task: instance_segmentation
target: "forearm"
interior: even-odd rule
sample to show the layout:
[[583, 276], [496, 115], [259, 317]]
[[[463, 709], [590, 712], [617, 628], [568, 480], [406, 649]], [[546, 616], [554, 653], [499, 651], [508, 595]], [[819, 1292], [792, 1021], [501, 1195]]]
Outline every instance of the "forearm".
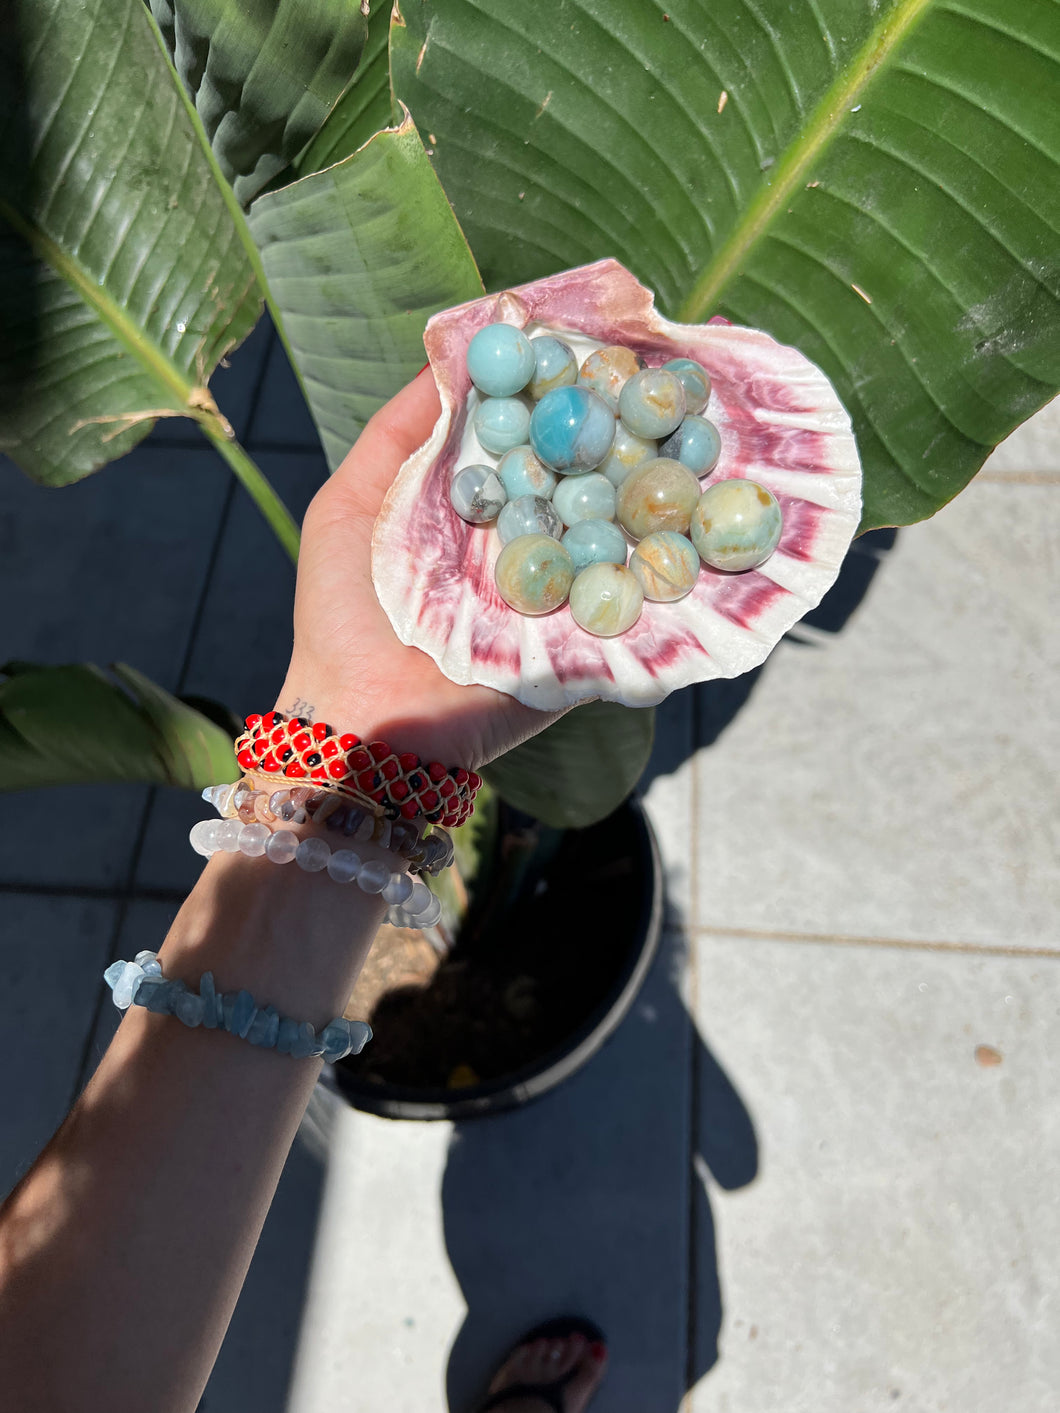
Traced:
[[[25, 1413], [40, 1410], [174, 1413], [195, 1408], [228, 1323], [282, 1168], [322, 1063], [254, 1047], [220, 1030], [187, 1029], [174, 1018], [131, 1007], [104, 1058], [68, 1119], [0, 1213], [0, 1382]], [[165, 974], [196, 989], [202, 971], [212, 970], [218, 990], [248, 989], [260, 1005], [271, 1002], [283, 1014], [320, 1026], [342, 1011], [386, 906], [378, 897], [263, 859], [224, 854], [213, 857], [158, 954]]]

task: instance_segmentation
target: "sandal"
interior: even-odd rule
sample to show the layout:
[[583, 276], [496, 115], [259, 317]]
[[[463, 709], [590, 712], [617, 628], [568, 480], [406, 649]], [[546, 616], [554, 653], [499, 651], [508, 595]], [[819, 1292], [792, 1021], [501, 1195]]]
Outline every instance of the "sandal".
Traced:
[[[511, 1385], [489, 1396], [478, 1406], [478, 1413], [489, 1413], [516, 1399], [536, 1399], [546, 1404], [557, 1413], [567, 1413], [563, 1392], [579, 1368], [577, 1364], [565, 1376], [547, 1383]], [[582, 1334], [591, 1343], [597, 1342], [606, 1345], [605, 1337], [598, 1327], [586, 1319], [571, 1316], [554, 1318], [527, 1331], [509, 1350], [502, 1365], [522, 1346], [541, 1339], [561, 1339], [574, 1334]]]

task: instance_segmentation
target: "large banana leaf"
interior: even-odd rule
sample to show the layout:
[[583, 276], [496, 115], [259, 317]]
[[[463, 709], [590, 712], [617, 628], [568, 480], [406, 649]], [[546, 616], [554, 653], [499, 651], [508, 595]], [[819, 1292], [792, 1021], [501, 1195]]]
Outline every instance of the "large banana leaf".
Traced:
[[249, 244], [231, 193], [222, 182], [143, 6], [130, 0], [8, 0], [0, 75], [0, 323], [5, 328], [0, 378], [18, 382], [20, 396], [8, 400], [0, 420], [0, 447], [37, 480], [56, 485], [75, 481], [128, 450], [148, 432], [158, 414], [195, 413], [220, 442], [226, 435], [204, 384], [220, 358], [251, 329], [261, 304]]
[[149, 0], [174, 65], [195, 104], [221, 170], [244, 207], [280, 171], [287, 166], [320, 128], [356, 70], [366, 38], [366, 17], [358, 0], [242, 0], [234, 6], [229, 0]]
[[655, 716], [654, 709], [630, 709], [611, 702], [594, 702], [572, 709], [544, 731], [482, 769], [483, 776], [502, 799], [554, 828], [585, 827], [606, 817], [629, 795], [643, 772], [651, 752]]
[[853, 416], [865, 469], [865, 528], [928, 516], [966, 485], [992, 446], [1052, 395], [1060, 380], [1060, 180], [1060, 7], [1052, 0], [838, 0], [758, 6], [740, 0], [540, 0], [530, 7], [503, 0], [406, 1], [391, 30], [394, 92], [437, 139], [433, 160], [489, 287], [502, 287], [606, 255], [618, 257], [654, 290], [668, 315], [691, 323], [719, 313], [795, 344], [828, 371]]
[[249, 214], [249, 223], [332, 469], [343, 459], [368, 417], [416, 373], [424, 361], [422, 333], [433, 312], [483, 293], [477, 269], [408, 114], [398, 127], [382, 131], [346, 160], [256, 199]]
[[392, 0], [372, 0], [368, 21], [368, 35], [361, 61], [353, 80], [319, 131], [295, 163], [297, 176], [309, 175], [345, 158], [365, 144], [374, 133], [389, 125], [394, 117], [389, 77], [389, 30]]
[[0, 791], [92, 782], [130, 781], [200, 788], [237, 777], [232, 737], [205, 715], [167, 693], [132, 668], [118, 662], [111, 667], [116, 683], [96, 666], [87, 664], [47, 667], [8, 662], [0, 670], [8, 679], [0, 684]]

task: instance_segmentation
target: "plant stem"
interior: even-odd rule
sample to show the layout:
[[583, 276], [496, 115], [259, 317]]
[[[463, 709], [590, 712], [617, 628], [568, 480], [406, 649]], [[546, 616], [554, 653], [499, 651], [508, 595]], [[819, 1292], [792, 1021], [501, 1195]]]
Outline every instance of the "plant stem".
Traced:
[[205, 416], [199, 420], [205, 434], [224, 458], [247, 491], [293, 562], [297, 563], [300, 541], [299, 530], [293, 518], [263, 473], [234, 438], [226, 436], [216, 417]]

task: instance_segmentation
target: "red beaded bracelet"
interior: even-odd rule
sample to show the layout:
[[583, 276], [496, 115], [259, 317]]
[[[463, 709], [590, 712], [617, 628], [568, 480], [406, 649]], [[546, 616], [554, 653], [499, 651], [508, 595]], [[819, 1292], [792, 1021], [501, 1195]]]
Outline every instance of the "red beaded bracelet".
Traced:
[[425, 764], [412, 752], [397, 753], [383, 741], [364, 742], [353, 733], [339, 733], [327, 724], [272, 711], [263, 715], [253, 714], [245, 718], [246, 731], [235, 743], [236, 758], [243, 769], [316, 782], [321, 786], [381, 808], [386, 817], [412, 819], [422, 815], [430, 822], [452, 828], [469, 818], [482, 779], [474, 772], [460, 767], [447, 768], [436, 761]]

